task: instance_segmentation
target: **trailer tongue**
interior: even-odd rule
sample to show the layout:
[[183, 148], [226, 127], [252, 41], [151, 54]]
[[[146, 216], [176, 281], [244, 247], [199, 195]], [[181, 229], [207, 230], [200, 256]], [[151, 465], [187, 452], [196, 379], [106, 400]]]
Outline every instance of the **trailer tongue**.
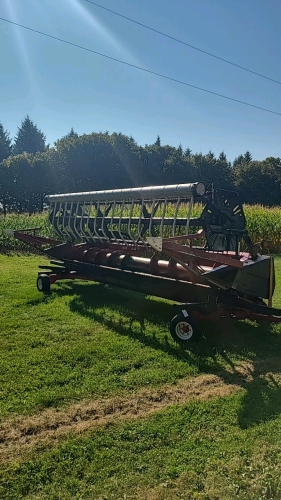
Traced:
[[[235, 192], [212, 189], [208, 191], [203, 183], [186, 184], [51, 195], [46, 197], [49, 207], [49, 219], [58, 236], [57, 240], [37, 236], [35, 231], [13, 231], [15, 237], [40, 249], [52, 259], [49, 265], [40, 266], [37, 282], [38, 291], [48, 292], [52, 283], [62, 279], [74, 279], [91, 280], [165, 298], [179, 303], [179, 313], [171, 321], [170, 330], [174, 339], [181, 343], [199, 339], [201, 333], [197, 320], [218, 320], [223, 317], [235, 320], [249, 318], [255, 320], [281, 321], [281, 310], [272, 308], [272, 298], [275, 286], [274, 263], [272, 256], [262, 254], [262, 244], [253, 244], [248, 234], [242, 205]], [[192, 217], [194, 203], [200, 203], [203, 208], [200, 217]], [[244, 251], [240, 250], [243, 243]]]

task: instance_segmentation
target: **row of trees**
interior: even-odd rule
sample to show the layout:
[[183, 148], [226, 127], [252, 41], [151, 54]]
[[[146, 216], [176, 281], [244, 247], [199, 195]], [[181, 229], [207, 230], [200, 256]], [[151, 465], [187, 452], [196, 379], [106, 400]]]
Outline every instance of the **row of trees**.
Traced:
[[32, 212], [43, 209], [44, 196], [49, 193], [82, 191], [151, 185], [182, 183], [195, 181], [212, 182], [218, 187], [228, 189], [238, 189], [244, 202], [268, 205], [280, 204], [281, 166], [280, 158], [269, 157], [263, 161], [254, 161], [248, 151], [230, 163], [223, 151], [217, 158], [211, 151], [207, 154], [194, 153], [188, 148], [184, 151], [181, 145], [177, 148], [166, 145], [162, 146], [160, 136], [152, 145], [139, 146], [133, 138], [119, 133], [109, 134], [108, 132], [79, 135], [72, 129], [68, 135], [58, 140], [52, 148], [47, 145], [45, 136], [27, 115], [19, 129], [13, 144], [7, 132], [0, 123], [0, 202], [3, 211], [27, 211]]

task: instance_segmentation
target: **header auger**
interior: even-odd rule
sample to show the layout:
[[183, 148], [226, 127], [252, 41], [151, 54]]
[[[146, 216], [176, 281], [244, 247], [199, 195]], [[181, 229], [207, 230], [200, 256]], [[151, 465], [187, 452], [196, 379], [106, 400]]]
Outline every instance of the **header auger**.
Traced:
[[[46, 197], [49, 207], [49, 219], [58, 236], [58, 240], [45, 238], [29, 231], [14, 231], [15, 237], [40, 249], [52, 259], [49, 265], [40, 266], [37, 282], [38, 290], [45, 292], [50, 290], [50, 286], [58, 280], [65, 279], [91, 280], [165, 298], [179, 303], [179, 314], [172, 319], [170, 329], [174, 339], [182, 343], [198, 339], [201, 333], [197, 324], [198, 320], [218, 320], [225, 317], [234, 320], [249, 318], [255, 320], [281, 321], [281, 310], [272, 309], [272, 298], [275, 285], [273, 257], [261, 254], [260, 245], [253, 244], [247, 232], [244, 211], [237, 193], [223, 190], [208, 189], [202, 182], [185, 184], [50, 195]], [[192, 218], [193, 206], [198, 202], [202, 208], [201, 217]]]

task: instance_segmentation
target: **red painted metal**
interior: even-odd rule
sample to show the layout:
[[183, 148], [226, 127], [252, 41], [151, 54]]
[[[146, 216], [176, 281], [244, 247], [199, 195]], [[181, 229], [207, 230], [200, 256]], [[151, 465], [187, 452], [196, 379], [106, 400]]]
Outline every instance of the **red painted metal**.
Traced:
[[[266, 312], [267, 310], [274, 311], [269, 309], [265, 306], [265, 313], [250, 310], [251, 302], [248, 307], [229, 306], [221, 305], [215, 300], [215, 294], [214, 290], [208, 290], [209, 287], [197, 284], [185, 283], [179, 280], [175, 281], [168, 278], [144, 275], [140, 273], [135, 273], [130, 271], [126, 271], [94, 265], [91, 276], [75, 271], [48, 272], [51, 285], [60, 280], [71, 280], [96, 281], [125, 288], [150, 294], [157, 288], [156, 296], [178, 301], [180, 292], [181, 299], [190, 300], [211, 299], [210, 304], [206, 303], [208, 307], [206, 311], [201, 311], [191, 303], [186, 305], [190, 314], [200, 321], [208, 321], [215, 322], [223, 318], [235, 321], [243, 320], [247, 319], [259, 321], [267, 321], [277, 323], [281, 322], [281, 311], [276, 310], [276, 314]], [[137, 277], [137, 282], [134, 282]]]
[[[14, 237], [21, 241], [22, 241], [32, 246], [37, 248], [41, 248], [45, 245], [59, 245], [61, 242], [58, 240], [44, 237], [38, 236], [34, 234], [33, 235], [23, 232], [25, 230], [17, 230], [19, 231], [14, 231]], [[28, 230], [31, 231], [31, 229]]]
[[[188, 310], [197, 319], [203, 321], [216, 321], [222, 318], [226, 318], [236, 321], [246, 318], [259, 321], [281, 322], [281, 311], [257, 305], [255, 310], [255, 303], [250, 300], [248, 306], [246, 301], [240, 303], [234, 300], [232, 305], [220, 304], [218, 300], [220, 292], [218, 286], [213, 286], [203, 274], [207, 271], [220, 266], [226, 266], [238, 271], [244, 268], [244, 262], [250, 258], [249, 253], [220, 252], [210, 251], [191, 246], [193, 241], [203, 236], [205, 232], [201, 231], [193, 235], [162, 239], [162, 249], [163, 255], [155, 255], [153, 249], [143, 244], [130, 244], [106, 242], [83, 243], [73, 244], [69, 242], [63, 243], [57, 240], [33, 235], [19, 231], [14, 231], [15, 237], [37, 248], [41, 248], [46, 254], [61, 261], [65, 267], [60, 270], [47, 271], [51, 285], [60, 280], [75, 279], [95, 281], [169, 299], [181, 303], [187, 303]], [[202, 309], [195, 307], [194, 303], [202, 304]], [[204, 303], [209, 306], [204, 310]], [[45, 246], [50, 246], [46, 251]]]
[[[170, 257], [174, 258], [179, 261], [180, 260], [183, 262], [188, 262], [192, 259], [199, 259], [208, 262], [219, 264], [226, 265], [239, 269], [243, 269], [243, 261], [239, 260], [244, 256], [242, 255], [239, 256], [239, 259], [235, 258], [235, 254], [230, 252], [224, 253], [219, 253], [202, 249], [179, 244], [172, 238], [162, 239], [162, 249], [165, 254]], [[184, 238], [188, 241], [188, 237]], [[180, 241], [184, 241], [183, 237]]]

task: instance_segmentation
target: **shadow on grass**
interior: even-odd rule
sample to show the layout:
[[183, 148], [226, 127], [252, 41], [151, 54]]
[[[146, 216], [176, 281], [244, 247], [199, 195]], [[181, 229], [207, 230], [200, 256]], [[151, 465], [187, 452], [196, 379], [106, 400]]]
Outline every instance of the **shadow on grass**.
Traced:
[[266, 377], [262, 375], [253, 374], [253, 378], [252, 382], [243, 385], [246, 390], [238, 416], [238, 421], [241, 428], [247, 428], [253, 425], [262, 423], [275, 418], [281, 414], [281, 387], [280, 380], [276, 379], [273, 374], [268, 374]]
[[[33, 299], [30, 300], [25, 303], [28, 305], [35, 306], [43, 303], [47, 303], [52, 302], [56, 295], [50, 291], [49, 292], [45, 292], [40, 295], [40, 297]], [[19, 304], [18, 307], [21, 307], [21, 304]]]
[[[281, 413], [281, 388], [277, 374], [281, 374], [281, 337], [276, 328], [266, 324], [259, 325], [254, 323], [248, 322], [231, 323], [223, 321], [217, 324], [204, 323], [203, 327], [205, 336], [199, 344], [188, 344], [188, 349], [184, 349], [172, 340], [169, 333], [169, 323], [178, 310], [172, 303], [159, 300], [150, 299], [138, 293], [120, 289], [112, 288], [99, 284], [86, 284], [64, 282], [58, 284], [58, 288], [53, 297], [64, 295], [71, 296], [69, 306], [71, 311], [93, 320], [97, 321], [121, 335], [136, 339], [143, 344], [152, 348], [163, 351], [196, 367], [200, 372], [217, 374], [227, 383], [236, 384], [245, 389], [245, 393], [238, 416], [239, 425], [243, 428], [266, 421], [277, 416]], [[52, 295], [47, 295], [37, 301], [52, 301]]]

